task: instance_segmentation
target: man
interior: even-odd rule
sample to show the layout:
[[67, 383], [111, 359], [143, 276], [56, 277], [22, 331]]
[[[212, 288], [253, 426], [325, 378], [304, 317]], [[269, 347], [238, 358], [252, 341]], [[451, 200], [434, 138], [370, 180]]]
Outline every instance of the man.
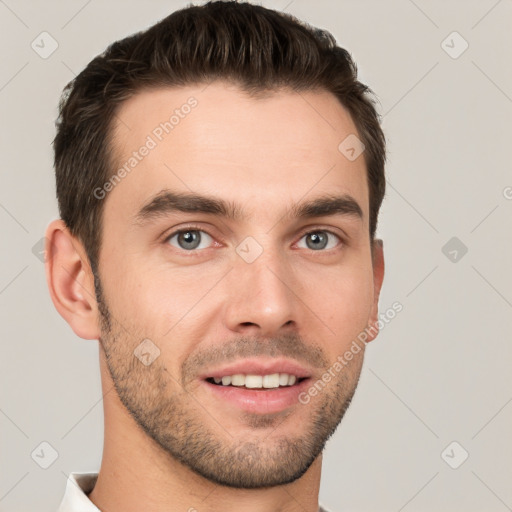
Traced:
[[339, 424], [355, 392], [363, 362], [364, 343], [345, 358], [355, 339], [372, 340], [377, 335], [378, 302], [384, 271], [382, 242], [375, 238], [378, 213], [384, 194], [385, 142], [368, 88], [357, 81], [355, 64], [328, 32], [318, 31], [285, 14], [244, 3], [214, 2], [177, 11], [147, 30], [113, 44], [67, 86], [61, 103], [54, 148], [60, 218], [47, 227], [47, 278], [53, 304], [79, 337], [99, 341], [105, 425], [103, 457], [99, 473], [71, 473], [59, 511], [266, 511], [317, 511], [323, 447]]

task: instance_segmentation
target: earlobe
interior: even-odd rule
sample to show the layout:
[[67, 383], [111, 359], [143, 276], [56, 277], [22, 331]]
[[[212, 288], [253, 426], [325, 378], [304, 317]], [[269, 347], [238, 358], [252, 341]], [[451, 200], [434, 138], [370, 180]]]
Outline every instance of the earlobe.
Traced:
[[378, 319], [378, 303], [384, 277], [384, 270], [385, 266], [384, 263], [383, 242], [380, 238], [373, 241], [373, 249], [372, 253], [373, 269], [374, 294], [371, 312], [369, 320], [368, 331], [370, 333], [366, 341], [369, 342], [376, 338], [378, 334], [378, 327], [377, 323]]
[[79, 337], [86, 339], [98, 339], [100, 335], [98, 310], [95, 296], [93, 275], [83, 246], [71, 233], [63, 221], [59, 219], [50, 223], [46, 231], [46, 245], [45, 266], [47, 282], [51, 298], [57, 310]]

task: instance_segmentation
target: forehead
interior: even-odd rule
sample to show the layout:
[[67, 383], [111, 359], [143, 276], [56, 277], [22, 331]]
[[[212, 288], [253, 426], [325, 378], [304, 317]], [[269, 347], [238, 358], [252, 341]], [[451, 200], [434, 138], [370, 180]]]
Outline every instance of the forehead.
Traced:
[[235, 86], [224, 82], [214, 82], [208, 85], [152, 89], [140, 92], [122, 104], [116, 116], [113, 132], [114, 166], [111, 171], [119, 176], [109, 192], [108, 201], [112, 207], [130, 211], [134, 210], [163, 189], [216, 195], [245, 205], [245, 209], [256, 214], [268, 214], [274, 204], [283, 205], [325, 193], [344, 193], [356, 197], [366, 218], [368, 207], [365, 158], [348, 159], [340, 147], [348, 137], [356, 137], [357, 131], [350, 115], [333, 94], [326, 91], [308, 91], [296, 92], [286, 89], [257, 98], [251, 98]]

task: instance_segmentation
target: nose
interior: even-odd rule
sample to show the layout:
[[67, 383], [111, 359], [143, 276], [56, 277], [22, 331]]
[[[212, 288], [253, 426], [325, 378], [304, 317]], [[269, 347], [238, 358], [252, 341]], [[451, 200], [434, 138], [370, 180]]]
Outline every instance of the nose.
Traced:
[[283, 256], [266, 250], [254, 261], [249, 263], [237, 256], [234, 262], [235, 268], [229, 273], [229, 277], [226, 283], [225, 322], [228, 329], [239, 334], [254, 335], [262, 337], [275, 335], [286, 330], [296, 329], [300, 304], [294, 289], [293, 275]]

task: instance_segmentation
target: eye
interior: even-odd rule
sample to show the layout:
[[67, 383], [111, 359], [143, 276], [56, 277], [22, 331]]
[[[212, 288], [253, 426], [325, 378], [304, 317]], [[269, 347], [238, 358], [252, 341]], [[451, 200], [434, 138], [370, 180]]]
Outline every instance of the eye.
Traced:
[[[208, 247], [200, 247], [201, 243], [206, 236], [206, 241], [214, 239], [209, 234], [202, 230], [190, 228], [186, 228], [176, 231], [167, 237], [166, 241], [175, 247], [182, 250], [191, 251], [198, 249], [204, 249]], [[171, 241], [176, 238], [176, 245]]]
[[333, 232], [326, 230], [316, 230], [305, 233], [301, 239], [306, 239], [306, 248], [316, 251], [327, 249], [331, 249], [335, 248], [337, 244], [335, 242], [329, 246], [329, 236], [342, 242], [341, 238]]
[[[170, 234], [164, 241], [176, 248], [188, 252], [193, 252], [197, 250], [203, 250], [211, 246], [213, 239], [207, 232], [194, 226], [189, 226], [176, 231]], [[300, 247], [309, 249], [315, 251], [320, 251], [324, 252], [328, 250], [333, 249], [343, 241], [338, 235], [328, 230], [314, 230], [303, 234], [301, 238], [306, 240], [306, 246], [297, 245]]]

